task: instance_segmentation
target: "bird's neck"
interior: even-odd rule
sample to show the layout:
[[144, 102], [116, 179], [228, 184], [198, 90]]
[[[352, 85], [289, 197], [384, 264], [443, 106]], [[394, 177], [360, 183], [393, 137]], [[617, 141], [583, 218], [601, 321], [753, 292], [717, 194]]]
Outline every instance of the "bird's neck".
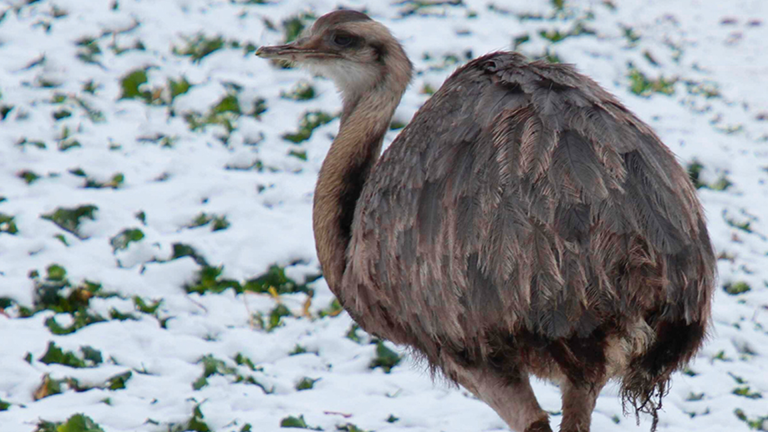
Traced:
[[386, 85], [382, 85], [361, 95], [343, 94], [344, 102], [339, 133], [333, 143], [321, 167], [314, 197], [313, 218], [313, 226], [318, 257], [326, 280], [332, 291], [338, 294], [346, 264], [346, 252], [352, 233], [352, 224], [356, 206], [366, 181], [379, 156], [384, 136], [389, 126], [393, 113], [399, 102], [405, 87], [395, 88]]

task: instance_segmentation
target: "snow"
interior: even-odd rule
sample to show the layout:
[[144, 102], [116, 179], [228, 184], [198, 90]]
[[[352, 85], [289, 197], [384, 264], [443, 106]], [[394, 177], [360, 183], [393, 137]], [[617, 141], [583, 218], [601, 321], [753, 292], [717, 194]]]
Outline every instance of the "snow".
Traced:
[[[457, 5], [443, 4], [406, 13], [412, 2], [285, 0], [258, 4], [240, 0], [94, 1], [70, 0], [0, 1], [0, 114], [10, 107], [0, 125], [0, 212], [13, 217], [19, 233], [0, 232], [0, 296], [14, 301], [0, 316], [0, 400], [12, 405], [0, 414], [2, 431], [34, 431], [39, 420], [63, 421], [76, 413], [86, 413], [107, 432], [183, 430], [198, 405], [211, 431], [238, 431], [249, 423], [255, 432], [279, 430], [281, 419], [303, 415], [308, 425], [330, 431], [349, 423], [377, 432], [422, 431], [509, 430], [493, 411], [467, 393], [431, 377], [402, 347], [389, 346], [407, 357], [388, 374], [368, 367], [377, 349], [360, 330], [361, 344], [345, 337], [353, 323], [346, 313], [319, 318], [333, 298], [322, 278], [309, 284], [314, 291], [309, 317], [303, 315], [306, 294], [186, 293], [201, 267], [192, 257], [173, 259], [174, 244], [189, 245], [212, 266], [224, 266], [221, 277], [242, 282], [261, 275], [274, 263], [299, 282], [318, 271], [311, 225], [311, 198], [319, 167], [338, 128], [338, 118], [316, 129], [309, 140], [294, 145], [280, 136], [295, 132], [304, 113], [319, 110], [336, 115], [341, 104], [331, 82], [296, 69], [280, 69], [243, 48], [282, 42], [282, 21], [307, 11], [317, 16], [341, 6], [364, 10], [388, 26], [403, 43], [418, 72], [394, 118], [406, 123], [428, 96], [422, 93], [425, 83], [437, 88], [458, 64], [441, 67], [449, 54], [461, 62], [497, 49], [511, 49], [515, 37], [530, 36], [518, 49], [534, 58], [548, 52], [574, 65], [613, 93], [654, 128], [685, 166], [695, 160], [704, 165], [699, 180], [712, 186], [724, 175], [732, 184], [724, 190], [698, 189], [718, 255], [719, 277], [709, 341], [690, 367], [696, 375], [676, 374], [660, 415], [659, 432], [749, 430], [736, 409], [756, 424], [768, 416], [768, 96], [768, 3], [758, 0], [711, 1], [695, 0], [572, 0], [558, 13], [551, 2], [466, 0]], [[54, 335], [45, 324], [48, 317], [67, 327], [72, 316], [45, 310], [23, 319], [20, 308], [34, 306], [34, 270], [44, 278], [51, 264], [62, 265], [73, 288], [87, 280], [118, 296], [91, 299], [89, 309], [106, 319], [65, 335]], [[651, 419], [624, 417], [615, 384], [603, 390], [593, 416], [593, 431], [649, 430]], [[236, 94], [241, 113], [225, 143], [226, 128], [218, 124], [191, 131], [185, 115], [206, 116], [225, 96]], [[96, 367], [78, 369], [39, 361], [50, 343], [77, 354], [84, 345], [99, 349], [105, 361]], [[71, 388], [35, 401], [34, 395], [45, 377], [77, 379], [81, 386], [100, 386], [112, 376], [131, 370], [125, 389], [94, 388], [78, 392]], [[77, 236], [39, 217], [58, 209], [85, 205], [98, 206], [93, 220], [82, 218]], [[630, 92], [629, 63], [650, 79], [676, 80], [673, 94], [642, 97]], [[197, 61], [177, 53], [198, 35], [222, 37], [226, 46]], [[151, 92], [157, 100], [122, 99], [121, 81], [128, 73], [147, 68], [147, 82], [138, 90]], [[533, 387], [556, 427], [560, 420], [559, 390], [538, 380]], [[237, 372], [207, 377], [208, 385], [196, 390], [192, 386], [204, 372], [200, 359], [209, 354]], [[266, 316], [280, 303], [295, 315], [270, 332], [259, 328], [255, 314]], [[302, 80], [314, 86], [316, 98], [299, 102], [280, 97]], [[123, 230], [140, 228], [145, 238], [116, 251], [109, 241]], [[550, 43], [539, 31], [570, 31], [579, 21], [593, 32]], [[189, 227], [200, 214], [226, 216], [229, 228], [213, 231], [211, 225]], [[71, 173], [80, 167], [91, 181], [106, 183], [120, 172], [125, 180], [116, 188], [83, 188], [86, 178]], [[185, 77], [194, 86], [171, 102], [168, 81]], [[162, 302], [155, 316], [135, 310], [133, 297]], [[93, 64], [82, 60], [84, 38], [97, 39]], [[752, 290], [731, 296], [721, 286], [745, 281]], [[294, 386], [304, 377], [318, 379], [311, 390], [297, 391]], [[257, 118], [248, 115], [260, 97], [268, 109]], [[108, 319], [112, 310], [134, 314], [135, 320]], [[41, 176], [29, 185], [17, 175], [25, 170]], [[694, 89], [704, 83], [719, 94], [708, 98]], [[238, 353], [251, 359], [257, 370], [235, 363]], [[235, 379], [250, 376], [271, 392]], [[732, 393], [746, 386], [757, 399]], [[306, 152], [307, 161], [288, 155], [291, 150]], [[93, 95], [83, 89], [90, 81], [97, 87]], [[80, 146], [59, 150], [76, 139]], [[64, 108], [71, 116], [53, 118]], [[298, 345], [307, 352], [291, 356]], [[398, 134], [391, 130], [386, 145]], [[639, 39], [626, 37], [629, 28]]]

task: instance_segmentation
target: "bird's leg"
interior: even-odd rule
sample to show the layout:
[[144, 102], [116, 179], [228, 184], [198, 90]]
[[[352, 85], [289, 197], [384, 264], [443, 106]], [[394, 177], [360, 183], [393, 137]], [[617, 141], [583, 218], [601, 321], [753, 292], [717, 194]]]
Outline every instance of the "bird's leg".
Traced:
[[502, 376], [486, 371], [474, 369], [463, 369], [456, 372], [458, 382], [495, 410], [498, 415], [507, 423], [512, 430], [519, 432], [552, 432], [549, 423], [547, 414], [540, 406], [530, 385], [528, 375], [521, 372], [512, 377], [508, 376]]
[[569, 380], [565, 380], [561, 387], [562, 395], [562, 408], [563, 416], [560, 428], [560, 432], [589, 432], [591, 420], [591, 416], [595, 406], [598, 395], [605, 382], [595, 383], [585, 383], [576, 385]]

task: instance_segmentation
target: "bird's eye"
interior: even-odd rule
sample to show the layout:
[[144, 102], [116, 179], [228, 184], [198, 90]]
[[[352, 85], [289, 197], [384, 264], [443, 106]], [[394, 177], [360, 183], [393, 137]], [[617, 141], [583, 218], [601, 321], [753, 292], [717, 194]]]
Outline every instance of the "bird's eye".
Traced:
[[332, 36], [332, 42], [336, 45], [340, 47], [346, 47], [351, 46], [354, 40], [354, 37], [348, 34], [338, 33]]

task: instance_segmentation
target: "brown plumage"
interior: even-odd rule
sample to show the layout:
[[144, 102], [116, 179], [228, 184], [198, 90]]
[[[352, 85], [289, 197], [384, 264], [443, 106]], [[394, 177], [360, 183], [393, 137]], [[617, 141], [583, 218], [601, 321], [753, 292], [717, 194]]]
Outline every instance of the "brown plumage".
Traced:
[[337, 11], [321, 17], [304, 37], [289, 45], [260, 48], [258, 56], [293, 60], [335, 80], [344, 100], [340, 131], [320, 171], [313, 215], [318, 254], [327, 282], [346, 310], [366, 331], [413, 348], [437, 372], [462, 385], [491, 406], [515, 431], [550, 432], [546, 413], [539, 406], [529, 384], [529, 374], [559, 382], [563, 395], [562, 432], [587, 432], [598, 392], [609, 379], [620, 379], [623, 400], [639, 412], [656, 414], [672, 373], [682, 367], [701, 346], [709, 320], [715, 261], [700, 205], [685, 171], [653, 131], [607, 92], [569, 65], [530, 61], [518, 53], [498, 52], [478, 58], [457, 70], [415, 116], [378, 161], [382, 140], [401, 96], [410, 81], [412, 67], [403, 50], [385, 27], [356, 11]]

